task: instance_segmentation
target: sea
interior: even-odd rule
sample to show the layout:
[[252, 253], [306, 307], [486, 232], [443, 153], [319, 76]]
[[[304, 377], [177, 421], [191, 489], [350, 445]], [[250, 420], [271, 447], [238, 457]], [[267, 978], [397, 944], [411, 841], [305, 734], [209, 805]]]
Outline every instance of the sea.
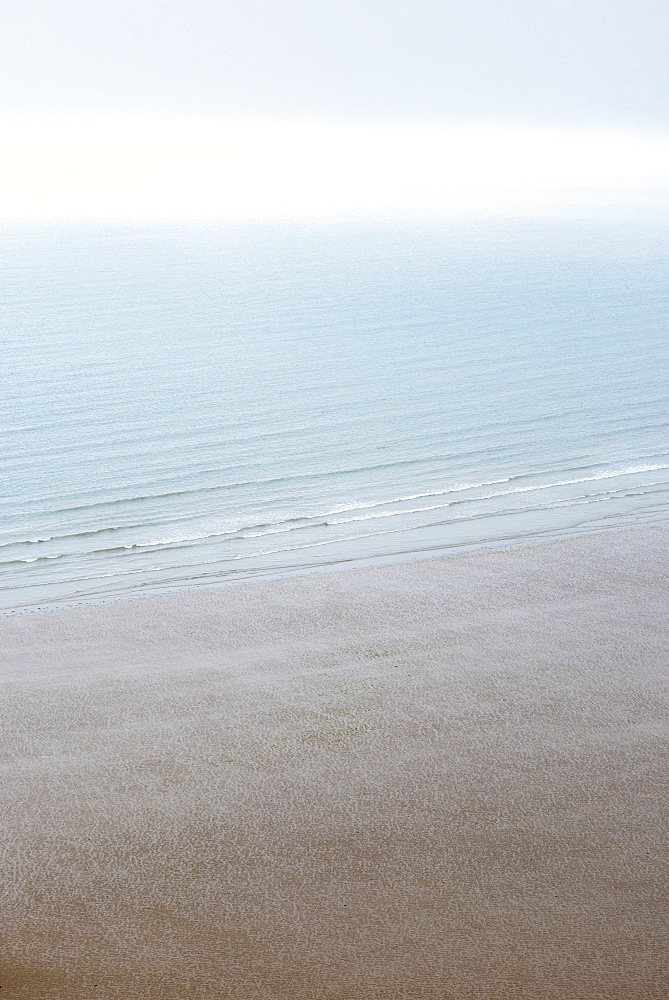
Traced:
[[432, 557], [669, 519], [669, 224], [663, 219], [537, 219], [191, 223], [33, 222], [3, 226], [0, 254], [2, 278], [0, 417], [0, 608], [6, 613]]

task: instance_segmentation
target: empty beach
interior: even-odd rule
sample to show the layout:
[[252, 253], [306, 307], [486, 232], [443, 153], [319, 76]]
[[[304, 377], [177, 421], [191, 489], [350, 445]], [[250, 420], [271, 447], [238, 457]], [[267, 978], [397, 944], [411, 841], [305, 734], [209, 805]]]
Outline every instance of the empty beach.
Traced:
[[669, 844], [667, 766], [669, 755], [669, 529], [662, 523], [435, 559], [131, 600], [46, 609], [0, 617], [4, 730], [1, 996], [21, 1000], [332, 1000], [422, 998], [465, 1000], [661, 1000], [669, 981]]

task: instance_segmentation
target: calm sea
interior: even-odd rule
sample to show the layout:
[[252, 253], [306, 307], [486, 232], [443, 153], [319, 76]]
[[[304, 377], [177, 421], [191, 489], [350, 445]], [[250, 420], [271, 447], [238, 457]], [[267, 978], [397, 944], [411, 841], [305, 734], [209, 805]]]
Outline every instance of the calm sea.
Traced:
[[36, 226], [4, 230], [2, 244], [0, 562], [3, 609], [144, 593], [453, 552], [480, 546], [669, 517], [669, 238], [666, 223], [510, 222], [272, 226]]

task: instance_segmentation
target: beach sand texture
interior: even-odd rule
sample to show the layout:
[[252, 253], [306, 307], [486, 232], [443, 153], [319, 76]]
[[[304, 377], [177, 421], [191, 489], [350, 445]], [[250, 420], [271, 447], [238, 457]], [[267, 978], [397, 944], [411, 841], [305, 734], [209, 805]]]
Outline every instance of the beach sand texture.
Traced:
[[1, 997], [25, 1000], [270, 1000], [397, 1000], [401, 998], [651, 1000], [669, 997], [669, 560], [669, 529], [657, 524], [435, 560], [0, 618], [4, 723]]

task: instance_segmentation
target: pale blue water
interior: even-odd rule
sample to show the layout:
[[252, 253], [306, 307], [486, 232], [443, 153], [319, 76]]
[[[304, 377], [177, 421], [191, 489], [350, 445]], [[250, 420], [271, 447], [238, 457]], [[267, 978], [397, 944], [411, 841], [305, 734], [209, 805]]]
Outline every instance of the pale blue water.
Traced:
[[669, 516], [669, 404], [668, 297], [669, 231], [663, 224], [502, 222], [471, 224], [248, 227], [55, 227], [16, 229], [3, 233], [0, 574], [4, 609], [271, 576], [391, 558], [406, 558]]

